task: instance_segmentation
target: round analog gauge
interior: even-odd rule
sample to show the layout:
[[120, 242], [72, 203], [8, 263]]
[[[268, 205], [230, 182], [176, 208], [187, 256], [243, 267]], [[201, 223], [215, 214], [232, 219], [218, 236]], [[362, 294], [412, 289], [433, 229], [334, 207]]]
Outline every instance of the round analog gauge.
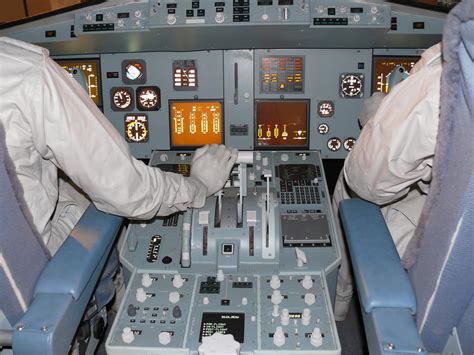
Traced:
[[127, 115], [125, 121], [125, 129], [126, 137], [129, 142], [144, 142], [148, 140], [148, 122], [146, 116], [140, 115]]
[[318, 114], [320, 117], [327, 118], [332, 117], [334, 113], [334, 103], [331, 101], [320, 101], [318, 105]]
[[318, 126], [318, 132], [323, 135], [327, 134], [329, 131], [329, 126], [327, 124], [323, 123]]
[[350, 151], [351, 151], [357, 139], [350, 137], [346, 139], [345, 140], [343, 144], [345, 150]]
[[127, 78], [131, 80], [136, 80], [140, 78], [143, 74], [144, 73], [144, 69], [141, 63], [137, 62], [131, 62], [125, 65], [125, 73]]
[[361, 74], [342, 74], [340, 80], [340, 91], [341, 97], [357, 98], [363, 96], [363, 80], [364, 76]]
[[341, 148], [342, 144], [340, 139], [336, 137], [332, 137], [334, 138], [329, 139], [327, 143], [327, 145], [328, 149], [334, 152], [338, 151]]
[[140, 110], [145, 111], [150, 111], [159, 110], [160, 106], [160, 89], [156, 87], [143, 87], [137, 89], [137, 106]]
[[112, 103], [112, 108], [115, 110], [123, 110], [132, 109], [133, 95], [132, 91], [128, 88], [123, 87], [121, 88], [116, 88], [112, 89], [112, 97], [111, 95]]

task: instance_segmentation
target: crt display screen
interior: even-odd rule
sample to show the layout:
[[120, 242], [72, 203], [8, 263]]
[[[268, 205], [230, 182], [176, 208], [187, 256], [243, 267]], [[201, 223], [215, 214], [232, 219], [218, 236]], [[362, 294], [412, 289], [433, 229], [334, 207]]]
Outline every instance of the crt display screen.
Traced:
[[256, 120], [256, 146], [262, 149], [283, 147], [290, 148], [292, 147], [297, 148], [308, 147], [309, 100], [256, 100], [255, 104]]
[[409, 72], [420, 58], [416, 56], [412, 56], [408, 57], [374, 57], [374, 68], [373, 83], [372, 92], [380, 92], [387, 93], [388, 91], [389, 76], [393, 69], [398, 65], [404, 66], [405, 70]]
[[172, 148], [187, 147], [193, 147], [202, 146], [208, 144], [223, 144], [223, 113], [221, 101], [203, 101], [192, 100], [188, 101], [170, 101], [169, 107], [170, 113], [171, 141]]
[[96, 105], [100, 107], [102, 106], [102, 103], [100, 87], [99, 62], [99, 59], [80, 59], [76, 60], [55, 60], [62, 68], [71, 73], [73, 69], [79, 69], [84, 72], [89, 95]]

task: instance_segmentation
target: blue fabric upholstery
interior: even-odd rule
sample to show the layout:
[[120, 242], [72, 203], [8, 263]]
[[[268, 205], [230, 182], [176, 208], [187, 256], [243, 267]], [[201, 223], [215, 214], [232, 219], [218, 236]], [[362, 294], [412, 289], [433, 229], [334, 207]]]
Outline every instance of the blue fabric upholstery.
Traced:
[[473, 163], [474, 143], [472, 136], [474, 129], [474, 65], [473, 61], [474, 31], [474, 1], [465, 1], [451, 11], [444, 33], [443, 42], [443, 55], [444, 59], [442, 81], [440, 125], [439, 125], [435, 158], [433, 165], [433, 179], [417, 233], [423, 236], [418, 243], [418, 256], [416, 262], [409, 270], [410, 277], [414, 286], [418, 303], [417, 323], [422, 339], [430, 352], [442, 352], [453, 327], [461, 327], [461, 341], [466, 353], [473, 354], [473, 317], [469, 322], [464, 318], [467, 310], [471, 309], [474, 292], [474, 231], [474, 202]]
[[360, 299], [363, 308], [368, 314], [375, 308], [404, 308], [409, 310], [414, 314], [416, 310], [416, 300], [407, 274], [400, 264], [400, 260], [394, 244], [378, 206], [359, 199], [343, 200], [340, 205], [341, 219], [344, 225]]
[[[33, 300], [26, 314], [19, 322], [23, 327], [22, 331], [15, 330], [13, 337], [13, 348], [16, 354], [65, 354], [73, 338], [88, 303], [95, 289], [122, 222], [122, 218], [99, 212], [92, 204], [86, 211], [68, 238], [45, 269], [38, 281]], [[45, 325], [47, 330], [41, 331]]]
[[15, 324], [23, 315], [32, 298], [35, 282], [48, 260], [41, 243], [33, 233], [21, 210], [13, 188], [12, 179], [7, 171], [7, 162], [8, 158], [4, 142], [4, 133], [0, 124], [0, 252], [0, 307], [11, 325]]

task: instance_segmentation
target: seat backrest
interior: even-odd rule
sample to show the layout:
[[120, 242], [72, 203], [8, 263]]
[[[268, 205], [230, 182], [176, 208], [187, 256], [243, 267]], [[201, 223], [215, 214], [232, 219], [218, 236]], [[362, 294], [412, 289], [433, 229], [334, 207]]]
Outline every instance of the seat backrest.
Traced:
[[414, 262], [408, 270], [417, 298], [417, 325], [424, 344], [429, 352], [442, 352], [453, 328], [457, 328], [463, 350], [467, 354], [474, 354], [474, 305], [473, 301], [474, 289], [474, 197], [473, 160], [474, 150], [473, 137], [474, 129], [474, 0], [460, 3], [449, 15], [443, 38], [443, 69], [441, 89], [440, 118], [433, 170], [433, 178], [428, 196], [415, 237], [417, 247], [408, 258]]
[[31, 301], [36, 280], [48, 261], [48, 254], [41, 242], [32, 231], [21, 209], [17, 195], [21, 196], [20, 185], [16, 182], [12, 164], [6, 151], [5, 134], [0, 122], [0, 308], [11, 327], [22, 317]]

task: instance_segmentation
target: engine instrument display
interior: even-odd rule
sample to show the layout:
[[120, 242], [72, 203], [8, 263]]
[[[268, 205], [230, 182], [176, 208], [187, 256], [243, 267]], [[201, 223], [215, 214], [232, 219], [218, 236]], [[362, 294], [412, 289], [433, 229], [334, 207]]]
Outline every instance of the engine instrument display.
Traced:
[[393, 69], [398, 65], [402, 66], [405, 70], [409, 72], [413, 67], [420, 57], [412, 56], [414, 57], [374, 57], [374, 63], [373, 67], [374, 69], [372, 91], [375, 92], [379, 92], [388, 93], [389, 87], [389, 81], [390, 75]]
[[197, 60], [173, 60], [173, 86], [175, 90], [193, 90], [197, 89], [198, 85], [197, 76], [198, 75], [197, 68]]
[[137, 88], [137, 108], [142, 111], [158, 111], [161, 107], [161, 98], [160, 89], [155, 86], [153, 87], [141, 87]]
[[209, 144], [222, 144], [223, 138], [223, 123], [222, 102], [217, 100], [213, 101], [208, 101], [190, 100], [188, 101], [170, 101], [169, 105], [170, 109], [171, 143], [171, 147], [194, 147]]
[[133, 110], [133, 90], [127, 87], [116, 87], [111, 89], [111, 106], [113, 111], [118, 111]]
[[137, 59], [138, 60], [124, 60], [122, 63], [122, 79], [125, 84], [144, 84], [146, 81], [146, 65], [145, 61]]
[[260, 89], [261, 93], [304, 93], [304, 57], [300, 56], [265, 56], [261, 58], [260, 67]]
[[102, 106], [102, 102], [100, 86], [99, 63], [99, 59], [82, 59], [78, 60], [56, 60], [57, 63], [64, 69], [70, 73], [75, 69], [79, 69], [83, 71], [85, 76], [89, 96], [93, 100], [96, 105], [100, 107]]
[[333, 116], [334, 114], [334, 102], [329, 100], [325, 101], [320, 101], [318, 104], [318, 115], [323, 118], [329, 118]]
[[148, 140], [149, 134], [148, 119], [146, 115], [141, 114], [126, 114], [124, 123], [125, 127], [125, 136], [128, 142], [135, 143], [147, 142]]
[[255, 105], [256, 126], [257, 130], [256, 135], [256, 145], [260, 148], [292, 147], [299, 148], [308, 146], [309, 100], [256, 100]]

